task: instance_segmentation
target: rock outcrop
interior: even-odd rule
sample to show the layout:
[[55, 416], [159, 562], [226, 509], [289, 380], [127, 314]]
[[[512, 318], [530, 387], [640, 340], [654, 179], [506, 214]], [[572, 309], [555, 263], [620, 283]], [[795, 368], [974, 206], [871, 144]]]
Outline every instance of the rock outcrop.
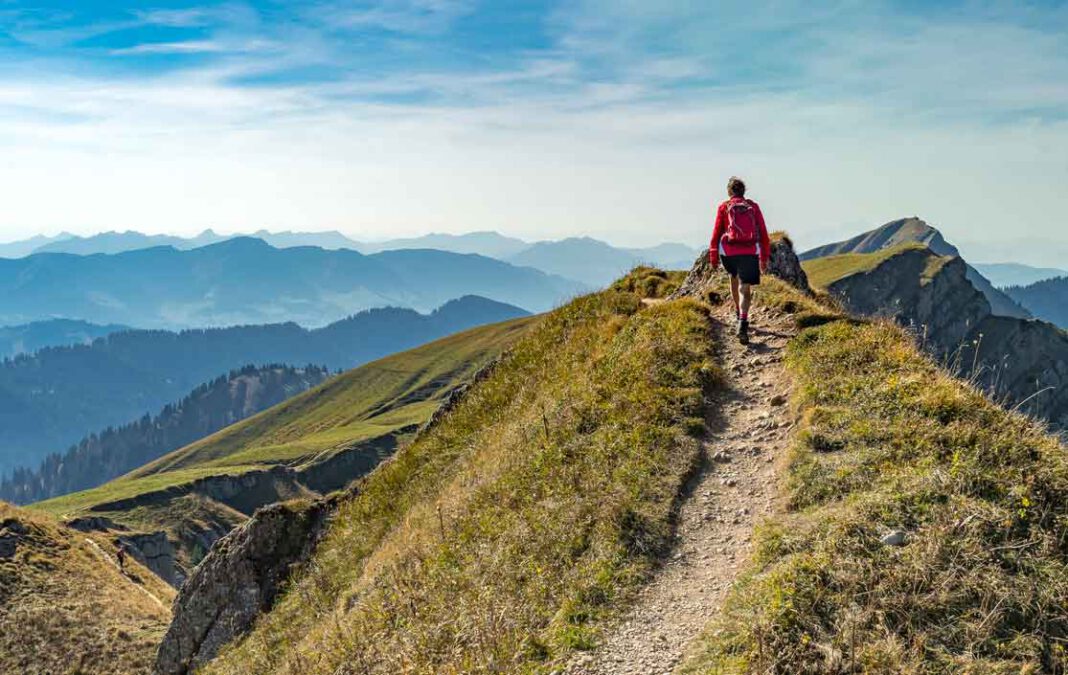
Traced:
[[[800, 255], [801, 260], [810, 260], [821, 257], [849, 253], [870, 253], [910, 243], [921, 244], [939, 256], [950, 257], [959, 257], [959, 250], [946, 240], [939, 231], [916, 216], [893, 221], [873, 230], [865, 232], [845, 241], [828, 244], [805, 252]], [[1031, 318], [1030, 313], [1005, 293], [994, 287], [978, 270], [965, 263], [965, 274], [968, 280], [987, 300], [993, 314], [1018, 318]]]
[[223, 474], [210, 476], [155, 491], [147, 492], [132, 497], [96, 504], [90, 510], [96, 512], [124, 511], [139, 507], [160, 504], [188, 494], [195, 493], [222, 503], [243, 513], [250, 514], [259, 506], [296, 497], [308, 496], [310, 492], [301, 484], [299, 472], [284, 466], [276, 466], [266, 470], [250, 471], [236, 475]]
[[28, 532], [27, 527], [19, 520], [12, 518], [8, 518], [0, 523], [0, 559], [8, 559], [13, 558], [17, 550], [21, 540]]
[[185, 581], [185, 576], [181, 572], [176, 563], [176, 550], [163, 531], [156, 532], [122, 535], [118, 539], [125, 544], [132, 556], [168, 584], [175, 588], [180, 588]]
[[[768, 272], [806, 293], [812, 293], [807, 276], [794, 249], [792, 241], [786, 235], [775, 235], [772, 240]], [[670, 297], [674, 298], [699, 296], [717, 271], [711, 269], [707, 251], [699, 255], [683, 283]]]
[[338, 503], [335, 498], [281, 503], [259, 509], [249, 521], [217, 542], [208, 556], [195, 570], [176, 598], [173, 608], [174, 617], [157, 653], [155, 672], [168, 675], [183, 675], [193, 671], [213, 658], [223, 646], [248, 631], [259, 614], [268, 611], [273, 605], [295, 565], [308, 560]]
[[928, 249], [913, 248], [889, 257], [873, 269], [848, 275], [830, 284], [826, 289], [840, 299], [850, 311], [858, 314], [891, 318], [914, 333], [918, 342], [956, 375], [973, 380], [996, 400], [1045, 420], [1059, 428], [1068, 428], [1068, 334], [1049, 323], [1003, 316], [993, 311], [985, 295], [971, 283], [966, 263], [960, 258], [940, 256]]
[[849, 275], [830, 284], [827, 290], [842, 300], [850, 311], [858, 314], [891, 318], [916, 332], [929, 350], [941, 359], [962, 346], [971, 336], [977, 325], [992, 313], [989, 302], [966, 278], [966, 263], [958, 257], [943, 258], [924, 248], [906, 249], [869, 271]]

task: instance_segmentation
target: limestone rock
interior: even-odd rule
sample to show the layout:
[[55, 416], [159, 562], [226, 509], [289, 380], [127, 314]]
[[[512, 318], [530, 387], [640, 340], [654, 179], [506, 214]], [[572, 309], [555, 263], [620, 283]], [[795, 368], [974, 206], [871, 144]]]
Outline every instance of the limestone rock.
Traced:
[[[806, 275], [795, 251], [791, 240], [786, 235], [776, 235], [772, 242], [768, 269], [768, 273], [776, 276], [806, 293], [812, 292]], [[688, 297], [699, 297], [708, 292], [708, 288], [715, 275], [723, 273], [722, 268], [713, 271], [709, 262], [706, 250], [695, 261], [691, 270], [677, 291], [669, 297], [673, 298]]]
[[337, 498], [276, 504], [259, 509], [248, 522], [215, 543], [208, 555], [195, 569], [175, 600], [172, 622], [158, 650], [155, 670], [157, 674], [182, 675], [194, 671], [214, 657], [222, 647], [249, 630], [257, 616], [270, 610], [294, 566], [310, 557], [337, 503]]
[[907, 533], [901, 530], [892, 530], [880, 538], [880, 543], [887, 546], [902, 546], [906, 543], [907, 537]]

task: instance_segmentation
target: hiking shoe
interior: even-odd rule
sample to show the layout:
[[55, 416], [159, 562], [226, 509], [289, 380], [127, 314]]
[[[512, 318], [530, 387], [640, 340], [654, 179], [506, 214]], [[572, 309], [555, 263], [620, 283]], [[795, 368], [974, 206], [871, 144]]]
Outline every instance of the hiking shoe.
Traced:
[[748, 320], [740, 320], [738, 326], [737, 335], [741, 344], [746, 345], [749, 343]]

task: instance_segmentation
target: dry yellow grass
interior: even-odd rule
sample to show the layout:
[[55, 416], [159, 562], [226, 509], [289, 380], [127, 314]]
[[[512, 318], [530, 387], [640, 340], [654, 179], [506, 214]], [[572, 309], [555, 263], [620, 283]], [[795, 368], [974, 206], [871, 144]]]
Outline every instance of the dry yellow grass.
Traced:
[[700, 448], [694, 436], [703, 430], [703, 389], [722, 379], [714, 363], [706, 305], [687, 299], [642, 307], [645, 293], [664, 294], [678, 282], [677, 276], [643, 269], [611, 290], [581, 298], [541, 318], [494, 369], [435, 430], [401, 451], [362, 482], [355, 497], [342, 505], [324, 541], [285, 597], [248, 637], [210, 664], [209, 673], [443, 673], [537, 672], [570, 651], [591, 646], [601, 620], [616, 610], [670, 544], [672, 506]]
[[0, 502], [0, 536], [18, 539], [14, 557], [0, 558], [0, 673], [98, 674], [148, 672], [158, 643], [169, 621], [174, 591], [145, 568], [128, 558], [125, 577], [114, 563], [114, 546], [110, 539], [69, 529], [46, 517]]
[[[1066, 672], [1068, 661], [1068, 460], [1065, 447], [1034, 421], [1000, 408], [968, 385], [941, 371], [895, 324], [836, 317], [831, 306], [790, 344], [788, 364], [796, 383], [794, 402], [801, 420], [784, 482], [788, 509], [757, 532], [754, 563], [733, 590], [723, 615], [714, 620], [683, 671], [688, 674], [801, 673], [1029, 674]], [[780, 284], [769, 284], [760, 300], [801, 310], [803, 303]], [[903, 546], [887, 545], [879, 539], [894, 529], [906, 532]]]

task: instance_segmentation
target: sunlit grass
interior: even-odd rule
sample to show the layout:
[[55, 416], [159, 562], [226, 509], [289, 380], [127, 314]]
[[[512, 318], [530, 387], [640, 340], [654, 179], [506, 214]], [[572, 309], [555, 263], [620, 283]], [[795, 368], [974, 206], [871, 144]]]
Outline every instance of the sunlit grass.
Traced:
[[594, 643], [601, 620], [616, 610], [669, 545], [671, 507], [696, 459], [702, 430], [703, 391], [722, 380], [714, 361], [706, 307], [690, 299], [643, 307], [639, 300], [647, 293], [662, 297], [679, 279], [643, 268], [611, 290], [581, 298], [539, 320], [486, 381], [477, 385], [441, 425], [368, 476], [340, 509], [326, 538], [279, 606], [259, 622], [253, 633], [211, 665], [209, 672], [242, 673], [426, 672], [525, 672]]
[[[731, 594], [724, 614], [710, 625], [684, 670], [688, 673], [1026, 673], [1065, 672], [1068, 634], [1068, 464], [1063, 446], [1033, 421], [1001, 409], [966, 384], [951, 378], [920, 353], [906, 334], [888, 322], [831, 321], [803, 331], [790, 345], [788, 363], [795, 382], [800, 425], [785, 478], [789, 511], [765, 524], [757, 533], [754, 563]], [[909, 534], [903, 547], [883, 545], [879, 537], [892, 529], [902, 529]]]

